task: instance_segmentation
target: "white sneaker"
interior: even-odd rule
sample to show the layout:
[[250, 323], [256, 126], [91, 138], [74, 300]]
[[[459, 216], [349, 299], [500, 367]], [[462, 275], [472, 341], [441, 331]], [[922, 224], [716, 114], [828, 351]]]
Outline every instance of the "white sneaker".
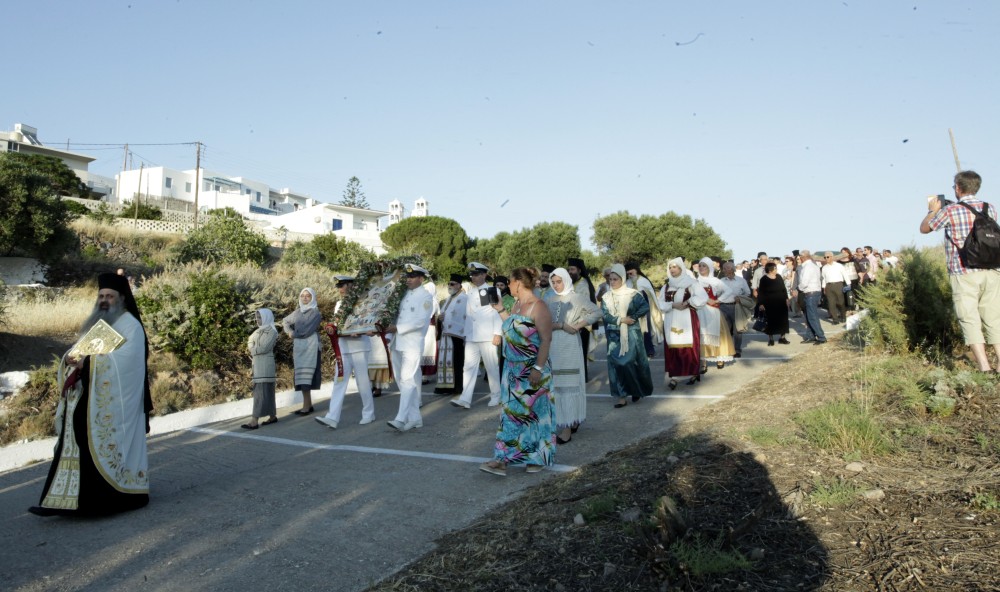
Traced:
[[451, 399], [450, 402], [452, 406], [459, 407], [466, 409], [470, 409], [471, 404], [465, 402], [460, 399]]
[[366, 425], [371, 423], [376, 419], [373, 417], [369, 418], [362, 418], [360, 422], [359, 421], [359, 425]]
[[404, 424], [400, 431], [409, 431], [410, 429], [421, 428], [423, 425], [421, 420], [412, 422], [408, 422]]
[[326, 417], [315, 417], [314, 419], [319, 423], [327, 426], [333, 429], [337, 429], [338, 425], [337, 421], [330, 419]]
[[495, 400], [490, 400], [488, 404], [488, 407], [495, 407], [500, 405], [500, 401], [499, 400], [493, 401]]
[[394, 419], [387, 421], [387, 425], [397, 430], [401, 431], [405, 431], [404, 428], [406, 424], [400, 421]]

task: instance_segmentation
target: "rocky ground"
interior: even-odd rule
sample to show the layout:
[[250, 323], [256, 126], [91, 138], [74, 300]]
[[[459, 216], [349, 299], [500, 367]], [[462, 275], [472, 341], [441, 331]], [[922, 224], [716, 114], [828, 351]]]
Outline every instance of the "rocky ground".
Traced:
[[[826, 453], [810, 445], [794, 422], [795, 414], [833, 399], [867, 397], [864, 383], [847, 379], [860, 368], [862, 354], [834, 344], [796, 357], [720, 403], [702, 409], [678, 428], [609, 455], [575, 473], [546, 482], [501, 511], [439, 540], [439, 549], [371, 589], [376, 591], [643, 590], [817, 590], [832, 591], [903, 590], [1000, 590], [1000, 506], [996, 496], [1000, 491], [1000, 399], [995, 388], [960, 398], [954, 415], [946, 418], [884, 417], [899, 449], [880, 457], [851, 459]], [[849, 492], [840, 502], [830, 490]], [[755, 429], [772, 438], [751, 437]], [[728, 571], [711, 573], [726, 564]]]

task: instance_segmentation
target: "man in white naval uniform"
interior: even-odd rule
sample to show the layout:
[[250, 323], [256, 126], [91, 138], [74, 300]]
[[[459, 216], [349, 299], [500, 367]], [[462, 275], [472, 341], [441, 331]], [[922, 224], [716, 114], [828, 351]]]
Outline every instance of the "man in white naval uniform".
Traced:
[[434, 297], [421, 286], [428, 273], [423, 267], [413, 264], [405, 265], [407, 291], [400, 304], [397, 318], [395, 323], [386, 328], [386, 333], [391, 334], [390, 349], [392, 366], [400, 393], [400, 403], [396, 418], [387, 422], [392, 427], [402, 432], [423, 426], [420, 410], [421, 394], [421, 360], [425, 337], [434, 308]]
[[463, 377], [463, 388], [461, 396], [450, 401], [452, 405], [467, 409], [471, 407], [472, 399], [478, 376], [478, 367], [481, 359], [484, 364], [490, 389], [489, 407], [500, 405], [500, 379], [497, 346], [501, 343], [502, 323], [501, 318], [490, 302], [490, 290], [496, 290], [485, 285], [487, 266], [473, 261], [469, 266], [469, 273], [472, 284], [468, 292], [465, 334]]
[[[333, 429], [338, 427], [345, 395], [352, 371], [354, 372], [356, 384], [362, 401], [362, 410], [361, 425], [372, 423], [375, 418], [375, 410], [370, 379], [368, 373], [367, 357], [370, 350], [370, 340], [367, 334], [349, 336], [337, 335], [342, 373], [338, 372], [334, 377], [334, 384], [328, 413], [323, 417], [315, 417], [316, 421]], [[354, 277], [339, 275], [335, 277], [340, 297], [335, 305], [334, 316], [338, 313], [348, 290], [354, 282]], [[333, 335], [334, 327], [328, 324], [326, 333]]]

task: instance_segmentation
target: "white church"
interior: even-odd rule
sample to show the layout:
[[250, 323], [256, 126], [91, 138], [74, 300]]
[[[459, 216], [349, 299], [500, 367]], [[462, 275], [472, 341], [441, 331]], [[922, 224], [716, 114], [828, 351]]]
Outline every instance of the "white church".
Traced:
[[415, 201], [412, 213], [407, 215], [406, 210], [402, 202], [398, 199], [394, 200], [389, 203], [389, 215], [386, 227], [407, 217], [425, 217], [429, 215], [429, 202], [421, 196]]

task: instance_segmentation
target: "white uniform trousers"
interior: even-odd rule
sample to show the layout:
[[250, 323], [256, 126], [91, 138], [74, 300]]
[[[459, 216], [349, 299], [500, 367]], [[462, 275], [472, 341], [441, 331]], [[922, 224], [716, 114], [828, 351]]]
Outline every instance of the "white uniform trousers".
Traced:
[[463, 370], [463, 390], [459, 400], [471, 406], [474, 391], [478, 377], [478, 366], [481, 359], [484, 364], [490, 389], [490, 403], [496, 403], [500, 401], [500, 378], [497, 348], [492, 342], [474, 342], [466, 341], [464, 350], [465, 360]]
[[422, 421], [420, 410], [421, 398], [421, 365], [422, 351], [409, 351], [401, 352], [394, 349], [391, 351], [392, 357], [392, 369], [398, 386], [400, 390], [400, 398], [399, 409], [395, 420], [405, 423]]
[[358, 352], [342, 352], [342, 359], [344, 367], [343, 378], [339, 380], [335, 377], [329, 410], [325, 417], [339, 423], [345, 395], [352, 371], [355, 375], [355, 379], [362, 402], [362, 420], [373, 420], [375, 416], [375, 409], [370, 378], [368, 372], [368, 364], [367, 360], [368, 352], [362, 351]]

